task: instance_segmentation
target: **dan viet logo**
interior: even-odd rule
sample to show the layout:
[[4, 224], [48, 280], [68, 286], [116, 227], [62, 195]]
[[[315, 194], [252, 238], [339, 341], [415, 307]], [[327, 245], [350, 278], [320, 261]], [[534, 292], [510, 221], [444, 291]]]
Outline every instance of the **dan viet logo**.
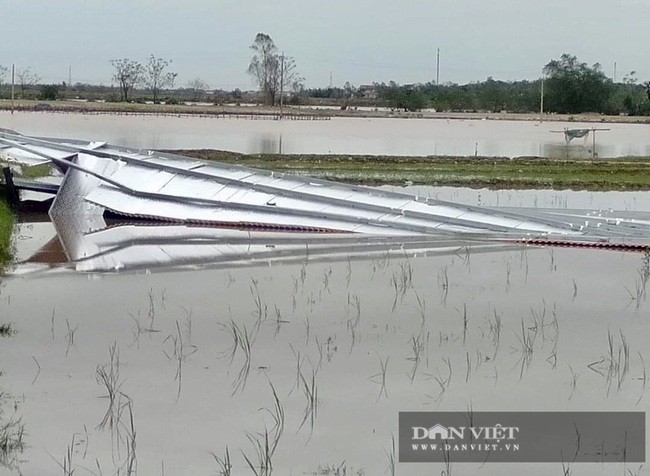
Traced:
[[429, 428], [421, 427], [412, 427], [413, 435], [412, 440], [442, 440], [444, 441], [469, 439], [501, 442], [503, 440], [515, 440], [516, 436], [519, 431], [519, 427], [504, 427], [498, 423], [492, 427], [447, 427], [437, 424]]
[[447, 463], [451, 461], [483, 464], [510, 462], [542, 463], [551, 462], [555, 463], [566, 462], [569, 456], [572, 462], [646, 463], [646, 412], [474, 412], [470, 414], [461, 412], [399, 412], [399, 461], [403, 463]]

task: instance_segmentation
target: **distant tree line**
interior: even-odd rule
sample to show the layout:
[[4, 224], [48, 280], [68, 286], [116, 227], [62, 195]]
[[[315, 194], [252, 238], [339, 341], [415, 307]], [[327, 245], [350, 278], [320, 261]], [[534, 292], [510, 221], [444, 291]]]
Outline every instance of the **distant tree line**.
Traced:
[[489, 77], [486, 81], [460, 85], [451, 83], [440, 85], [433, 83], [411, 85], [385, 84], [375, 84], [380, 99], [393, 108], [415, 111], [425, 108], [431, 108], [441, 111], [479, 111], [527, 113], [540, 111], [543, 85], [544, 112], [571, 114], [590, 112], [608, 114], [650, 115], [650, 81], [639, 85], [634, 70], [624, 77], [622, 83], [615, 83], [604, 74], [599, 63], [592, 66], [579, 62], [575, 56], [563, 54], [559, 60], [553, 60], [544, 67], [544, 79], [533, 81], [500, 81]]
[[[182, 87], [174, 87], [177, 73], [169, 71], [171, 61], [151, 55], [145, 64], [127, 58], [110, 61], [114, 68], [113, 86], [97, 86], [85, 84], [41, 84], [39, 76], [29, 68], [17, 69], [15, 78], [17, 97], [46, 100], [78, 98], [93, 100], [179, 103], [178, 102], [208, 102], [216, 104], [248, 102], [279, 105], [281, 94], [286, 104], [336, 105], [344, 109], [350, 106], [385, 106], [400, 110], [417, 111], [427, 108], [453, 112], [488, 112], [536, 113], [540, 111], [540, 102], [543, 92], [545, 112], [572, 114], [588, 112], [608, 114], [650, 115], [650, 81], [640, 82], [634, 70], [624, 76], [623, 81], [615, 83], [604, 74], [599, 64], [589, 66], [568, 53], [550, 62], [543, 68], [544, 78], [532, 81], [502, 81], [489, 77], [484, 81], [461, 85], [452, 83], [438, 84], [431, 82], [423, 84], [400, 85], [394, 82], [373, 84], [356, 87], [348, 82], [342, 87], [304, 89], [304, 79], [298, 74], [295, 60], [279, 51], [272, 38], [264, 33], [258, 33], [251, 46], [252, 55], [247, 71], [260, 92], [209, 90], [209, 85], [200, 78], [195, 78]], [[9, 96], [8, 82], [9, 68], [0, 65], [0, 98]]]

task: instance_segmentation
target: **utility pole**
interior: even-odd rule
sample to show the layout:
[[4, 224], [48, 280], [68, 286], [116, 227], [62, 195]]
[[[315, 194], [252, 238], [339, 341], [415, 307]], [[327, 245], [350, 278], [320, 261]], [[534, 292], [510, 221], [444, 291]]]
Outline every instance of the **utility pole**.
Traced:
[[542, 86], [539, 97], [539, 123], [544, 122], [544, 78], [542, 75]]
[[71, 64], [69, 67], [69, 72], [68, 83], [67, 87], [70, 89], [71, 89], [72, 83], [72, 73]]
[[439, 85], [439, 76], [440, 58], [440, 48], [438, 48], [437, 51], [436, 70], [436, 85]]
[[15, 87], [15, 64], [12, 64], [12, 77], [11, 98], [11, 112], [13, 115], [14, 111], [14, 107]]
[[280, 92], [280, 119], [282, 119], [283, 109], [283, 97], [284, 75], [284, 51], [281, 56], [281, 71]]
[[614, 69], [613, 82], [616, 83], [617, 77], [617, 64], [618, 63], [614, 62]]
[[330, 77], [329, 88], [332, 89], [333, 82], [332, 79], [333, 79], [332, 72], [330, 72]]

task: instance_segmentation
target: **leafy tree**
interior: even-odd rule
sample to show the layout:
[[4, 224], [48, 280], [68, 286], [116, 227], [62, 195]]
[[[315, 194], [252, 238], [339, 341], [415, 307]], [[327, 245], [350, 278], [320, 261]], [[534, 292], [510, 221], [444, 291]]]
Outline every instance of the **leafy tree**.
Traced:
[[280, 55], [274, 42], [269, 35], [262, 33], [258, 33], [251, 47], [254, 53], [249, 65], [247, 72], [253, 79], [264, 95], [265, 103], [269, 105], [275, 105], [278, 98], [278, 94], [284, 82], [284, 89], [296, 92], [301, 90], [304, 79], [299, 76], [294, 59], [288, 56]]
[[144, 72], [143, 76], [145, 85], [152, 91], [154, 103], [159, 103], [158, 96], [161, 89], [173, 86], [177, 73], [173, 72], [164, 72], [171, 62], [163, 59], [154, 57], [154, 55], [150, 55], [149, 60], [143, 71]]
[[553, 60], [546, 65], [543, 71], [547, 77], [546, 86], [545, 103], [547, 110], [562, 113], [598, 112], [606, 112], [610, 98], [614, 89], [611, 80], [606, 77], [598, 63], [590, 67], [585, 63], [578, 62], [577, 57], [564, 53], [559, 60]]
[[623, 84], [629, 85], [633, 85], [637, 83], [638, 79], [636, 76], [636, 71], [630, 71], [630, 73], [626, 74], [623, 79]]
[[357, 88], [348, 81], [344, 84], [345, 97], [349, 99], [350, 98], [354, 97], [356, 93], [358, 88]]
[[30, 68], [24, 68], [26, 69], [16, 70], [16, 78], [19, 85], [21, 89], [21, 97], [25, 97], [25, 92], [28, 87], [36, 85], [40, 80], [39, 76], [31, 72]]
[[506, 109], [506, 105], [508, 101], [508, 84], [501, 81], [495, 81], [492, 77], [488, 77], [486, 81], [477, 88], [477, 93], [479, 101], [479, 109], [497, 112]]
[[118, 84], [120, 92], [120, 97], [121, 101], [128, 101], [128, 96], [131, 90], [140, 82], [144, 72], [144, 68], [139, 62], [125, 58], [123, 59], [115, 60], [111, 60], [112, 65], [116, 71], [113, 77]]
[[643, 86], [637, 83], [636, 71], [632, 71], [626, 74], [621, 82], [613, 85], [614, 90], [609, 103], [609, 112], [616, 113], [624, 113], [630, 115], [636, 115], [643, 114], [644, 104], [646, 101], [646, 95]]
[[305, 92], [308, 97], [323, 99], [327, 98], [330, 99], [337, 99], [348, 98], [352, 94], [342, 88], [338, 87], [329, 87], [327, 88], [313, 88], [306, 91]]
[[45, 85], [41, 87], [39, 98], [41, 100], [56, 100], [58, 96], [59, 91], [57, 85]]
[[417, 111], [425, 107], [426, 101], [424, 94], [422, 92], [420, 87], [411, 85], [407, 86], [398, 86], [395, 82], [391, 81], [388, 86], [384, 84], [378, 86], [378, 93], [379, 97], [385, 99], [391, 108], [402, 109], [410, 111]]

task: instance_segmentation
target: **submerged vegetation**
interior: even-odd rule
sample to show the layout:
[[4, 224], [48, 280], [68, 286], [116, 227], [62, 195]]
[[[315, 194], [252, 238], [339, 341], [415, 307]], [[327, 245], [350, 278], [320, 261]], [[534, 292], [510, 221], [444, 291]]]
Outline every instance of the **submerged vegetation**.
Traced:
[[646, 158], [625, 158], [604, 160], [570, 159], [553, 159], [537, 157], [443, 157], [439, 156], [421, 157], [327, 155], [293, 155], [265, 154], [247, 155], [211, 150], [182, 150], [182, 155], [243, 165], [364, 185], [404, 184], [516, 189], [521, 188], [594, 190], [650, 190], [650, 161]]
[[15, 334], [16, 332], [13, 327], [11, 323], [3, 323], [1, 324], [0, 325], [0, 336], [3, 337], [11, 336]]
[[[25, 429], [21, 419], [12, 416], [6, 419], [0, 417], [0, 466], [11, 470], [18, 468], [19, 456], [24, 449], [25, 445], [24, 439], [25, 435]], [[0, 400], [5, 396], [0, 394]]]
[[[17, 413], [18, 408], [17, 403], [14, 403], [12, 413], [10, 404], [5, 405], [11, 397], [0, 388], [0, 466], [10, 470], [18, 469], [19, 457], [25, 447], [25, 427], [20, 416]], [[10, 337], [16, 334], [17, 332], [11, 323], [0, 323], [0, 337]], [[0, 376], [4, 373], [0, 370]]]

